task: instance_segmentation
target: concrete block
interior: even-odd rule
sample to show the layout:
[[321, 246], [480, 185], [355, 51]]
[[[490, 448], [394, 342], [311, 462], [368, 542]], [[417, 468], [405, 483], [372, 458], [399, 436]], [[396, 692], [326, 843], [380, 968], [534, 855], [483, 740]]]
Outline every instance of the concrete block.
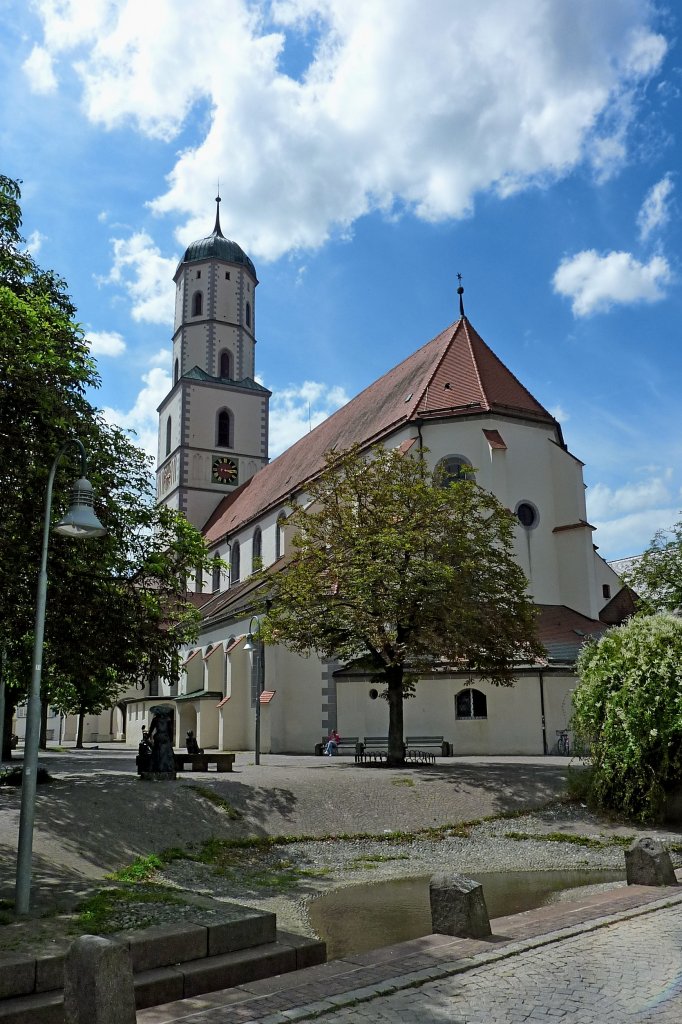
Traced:
[[327, 958], [326, 942], [295, 933], [278, 930], [277, 937], [279, 942], [293, 947], [296, 952], [296, 971], [326, 963]]
[[98, 936], [85, 935], [75, 940], [66, 955], [64, 977], [64, 1017], [67, 1024], [136, 1024], [135, 1000], [132, 969], [129, 952], [124, 946]]
[[224, 988], [229, 988], [276, 974], [284, 973], [294, 970], [296, 966], [296, 953], [293, 948], [279, 943], [270, 943], [266, 946], [233, 952], [181, 965], [177, 968], [184, 974], [184, 998]]
[[208, 956], [214, 956], [276, 941], [276, 917], [274, 913], [241, 908], [236, 908], [225, 918], [221, 918], [219, 923], [207, 925], [208, 941]]
[[133, 969], [135, 973], [202, 958], [207, 955], [207, 930], [204, 926], [188, 924], [173, 926], [158, 926], [138, 931], [131, 931], [116, 933], [113, 938], [127, 946], [130, 952]]
[[36, 975], [35, 992], [45, 992], [57, 989], [63, 989], [64, 981], [64, 975], [65, 953], [56, 953], [52, 954], [40, 954], [36, 956]]
[[451, 873], [439, 873], [430, 879], [430, 901], [433, 932], [467, 938], [482, 938], [491, 935], [489, 918], [481, 884], [464, 876]]
[[63, 996], [61, 992], [51, 992], [29, 995], [15, 998], [3, 999], [0, 1003], [0, 1024], [65, 1024]]
[[628, 885], [661, 886], [674, 886], [678, 884], [670, 855], [664, 845], [659, 841], [649, 837], [644, 837], [635, 840], [625, 852], [626, 878]]
[[36, 965], [36, 957], [16, 954], [7, 953], [0, 955], [0, 999], [32, 993], [35, 989]]
[[184, 979], [182, 974], [178, 969], [170, 967], [164, 967], [138, 973], [134, 977], [135, 999], [137, 1009], [141, 1009], [177, 1001], [182, 999], [184, 990]]

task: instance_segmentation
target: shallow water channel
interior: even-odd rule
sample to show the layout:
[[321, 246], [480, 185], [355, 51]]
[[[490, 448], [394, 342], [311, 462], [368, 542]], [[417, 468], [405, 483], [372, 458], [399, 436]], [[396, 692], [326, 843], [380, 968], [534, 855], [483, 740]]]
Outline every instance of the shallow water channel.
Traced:
[[[351, 953], [358, 953], [430, 934], [429, 875], [346, 887], [329, 892], [312, 901], [308, 907], [309, 918], [314, 930], [327, 944], [328, 959], [336, 959]], [[558, 894], [577, 887], [620, 881], [625, 877], [623, 871], [590, 870], [466, 873], [470, 877], [482, 883], [490, 919], [539, 907], [560, 898]]]

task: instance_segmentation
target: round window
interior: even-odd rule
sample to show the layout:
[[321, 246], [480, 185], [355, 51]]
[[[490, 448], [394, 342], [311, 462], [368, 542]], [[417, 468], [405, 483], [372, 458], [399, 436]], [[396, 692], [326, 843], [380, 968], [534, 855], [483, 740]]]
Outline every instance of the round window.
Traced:
[[517, 517], [522, 526], [526, 529], [531, 529], [538, 525], [539, 519], [539, 514], [537, 509], [531, 502], [523, 501], [517, 505], [516, 512]]
[[375, 700], [378, 698], [379, 694], [378, 695], [378, 690], [374, 688], [372, 688], [369, 692], [369, 696], [371, 700]]

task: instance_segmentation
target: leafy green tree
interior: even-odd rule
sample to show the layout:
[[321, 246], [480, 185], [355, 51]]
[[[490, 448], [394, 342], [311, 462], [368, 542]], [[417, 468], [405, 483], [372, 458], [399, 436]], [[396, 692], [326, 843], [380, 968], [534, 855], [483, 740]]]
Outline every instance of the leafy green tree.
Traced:
[[[3, 514], [0, 518], [0, 643], [7, 653], [8, 715], [26, 693], [30, 676], [34, 618], [45, 494], [50, 466], [68, 438], [77, 435], [88, 451], [88, 474], [97, 495], [97, 513], [108, 532], [104, 539], [76, 542], [54, 534], [50, 537], [43, 696], [64, 711], [96, 712], [135, 680], [174, 675], [180, 645], [196, 636], [199, 615], [187, 597], [183, 581], [200, 565], [210, 569], [203, 540], [179, 513], [155, 505], [151, 461], [121, 429], [110, 425], [88, 400], [100, 382], [62, 280], [40, 269], [30, 255], [21, 250], [19, 184], [0, 175], [0, 484], [3, 496]], [[53, 507], [56, 517], [68, 507], [70, 487], [79, 470], [78, 460], [66, 453], [55, 477]]]
[[609, 629], [600, 640], [586, 645], [578, 659], [577, 667], [580, 683], [573, 696], [574, 711], [572, 724], [577, 740], [583, 743], [591, 758], [590, 799], [599, 807], [614, 810], [638, 821], [659, 820], [663, 813], [667, 794], [682, 782], [682, 620], [667, 612], [651, 616], [636, 616], [623, 625]]
[[682, 521], [678, 521], [671, 529], [657, 531], [649, 546], [625, 577], [629, 586], [637, 593], [640, 609], [650, 612], [666, 610], [673, 611], [682, 605]]
[[306, 504], [297, 504], [288, 521], [293, 531], [294, 558], [272, 583], [271, 604], [262, 629], [266, 643], [281, 643], [299, 653], [312, 653], [348, 662], [361, 659], [385, 686], [383, 694], [389, 705], [389, 765], [404, 764], [403, 731], [403, 703], [419, 677], [450, 663], [499, 684], [513, 683], [515, 665], [541, 652], [534, 635], [534, 609], [526, 593], [527, 580], [512, 554], [514, 519], [493, 496], [466, 479], [448, 483], [429, 472], [422, 452], [414, 456], [377, 447], [368, 457], [356, 448], [328, 455], [325, 472], [308, 486]]

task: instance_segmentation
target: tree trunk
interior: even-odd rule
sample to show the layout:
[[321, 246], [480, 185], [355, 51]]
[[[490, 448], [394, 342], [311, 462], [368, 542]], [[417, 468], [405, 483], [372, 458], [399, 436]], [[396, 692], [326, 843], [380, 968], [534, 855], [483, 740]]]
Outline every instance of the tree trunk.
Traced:
[[5, 696], [4, 720], [1, 724], [2, 733], [1, 740], [1, 761], [8, 761], [12, 760], [12, 749], [11, 744], [12, 728], [12, 724], [15, 708], [14, 702]]
[[48, 707], [48, 702], [44, 699], [41, 698], [40, 732], [39, 741], [39, 749], [43, 750], [47, 750], [47, 741], [46, 737], [47, 729]]
[[77, 734], [76, 739], [76, 749], [83, 749], [83, 737], [85, 713], [85, 710], [81, 707], [78, 718]]
[[386, 670], [386, 677], [388, 694], [389, 714], [388, 749], [388, 766], [393, 767], [403, 767], [405, 762], [405, 751], [403, 731], [403, 666], [393, 666]]

